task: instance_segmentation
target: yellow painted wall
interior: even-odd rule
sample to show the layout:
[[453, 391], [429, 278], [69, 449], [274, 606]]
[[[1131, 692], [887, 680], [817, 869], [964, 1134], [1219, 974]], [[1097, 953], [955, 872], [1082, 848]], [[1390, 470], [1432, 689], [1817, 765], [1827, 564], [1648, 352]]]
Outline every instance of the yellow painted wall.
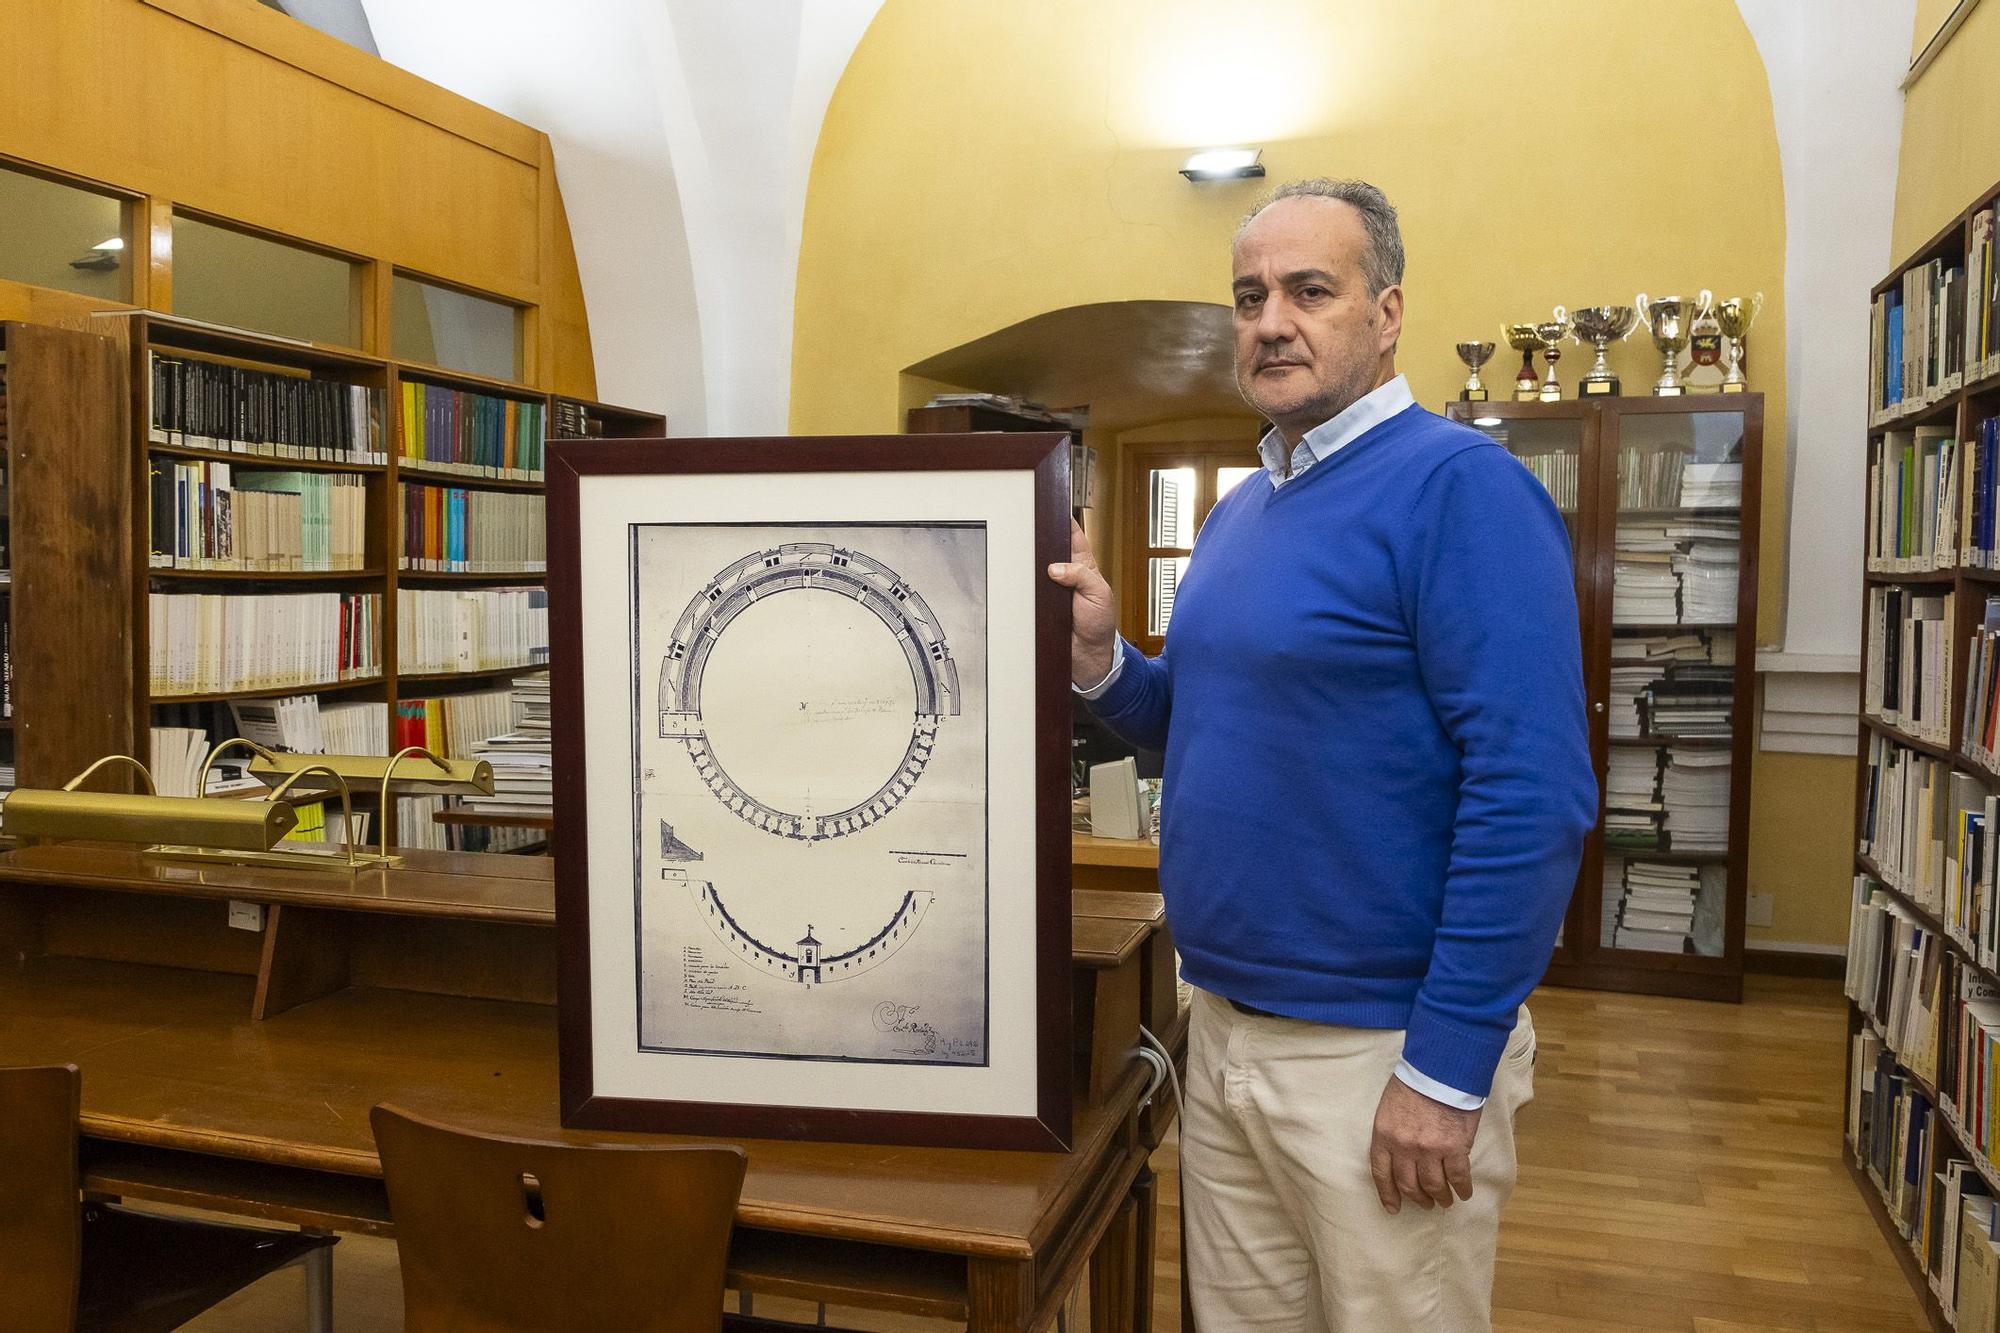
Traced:
[[[1899, 265], [1983, 193], [2000, 181], [2000, 137], [1991, 130], [1992, 83], [2000, 64], [2000, 4], [1980, 4], [1906, 95], [1890, 263]], [[1920, 11], [1917, 30], [1925, 36], [1936, 27], [1925, 28]], [[1885, 272], [1866, 275], [1866, 285], [1883, 278]]]
[[[1422, 402], [1439, 406], [1464, 378], [1451, 345], [1563, 305], [1630, 301], [1636, 291], [1766, 295], [1752, 343], [1768, 423], [1784, 422], [1784, 230], [1781, 176], [1769, 91], [1759, 54], [1733, 3], [1633, 7], [1564, 0], [1539, 6], [1531, 22], [1509, 0], [1281, 0], [1255, 7], [1200, 0], [973, 0], [947, 5], [888, 0], [853, 58], [828, 111], [811, 175], [799, 269], [791, 424], [799, 432], [899, 430], [905, 366], [1036, 314], [1080, 303], [1154, 298], [1227, 301], [1229, 238], [1243, 210], [1274, 180], [1324, 173], [1372, 178], [1400, 207], [1408, 254], [1408, 315], [1400, 360]], [[1775, 896], [1775, 925], [1750, 939], [1837, 944], [1845, 938], [1849, 857], [1843, 824], [1852, 803], [1852, 763], [1838, 758], [1761, 754], [1755, 759], [1750, 888]], [[1781, 628], [1786, 546], [1785, 441], [1776, 429], [1766, 441], [1759, 637], [1774, 642]], [[1263, 144], [1272, 181], [1194, 187], [1173, 170], [1191, 148], [1234, 141]], [[1658, 356], [1640, 335], [1612, 354], [1629, 387], [1643, 388], [1658, 372]], [[1572, 385], [1582, 368], [1575, 350], [1560, 368]], [[1671, 114], [1644, 89], [1672, 90]], [[1598, 98], [1572, 95], [1582, 83], [1611, 91]]]
[[[1274, 0], [1256, 7], [1210, 0], [970, 0], [949, 4], [888, 0], [851, 61], [829, 108], [812, 169], [799, 266], [790, 423], [799, 432], [898, 430], [899, 371], [919, 360], [1039, 313], [1081, 303], [1154, 298], [1227, 301], [1229, 239], [1242, 211], [1275, 179], [1322, 174], [1360, 175], [1380, 183], [1400, 208], [1409, 258], [1403, 364], [1421, 401], [1439, 406], [1464, 378], [1452, 344], [1551, 309], [1699, 289], [1766, 296], [1753, 360], [1771, 423], [1784, 421], [1783, 198], [1771, 104], [1761, 59], [1733, 3], [1637, 6], [1551, 0], [1527, 18], [1514, 0]], [[1174, 171], [1192, 147], [1245, 141], [1263, 145], [1272, 181], [1191, 186]], [[1782, 625], [1785, 486], [1766, 485], [1760, 628], [1772, 640]], [[1613, 354], [1628, 384], [1643, 388], [1658, 374], [1658, 354], [1636, 337]], [[1766, 477], [1786, 476], [1784, 441], [1766, 440]], [[1560, 369], [1571, 384], [1583, 370], [1575, 349]], [[1674, 113], [1647, 89], [1672, 91]]]
[[[575, 263], [546, 136], [248, 0], [10, 0], [0, 6], [0, 153], [23, 162], [540, 307], [526, 334], [535, 354], [528, 378], [540, 386], [594, 398], [594, 374]], [[85, 303], [20, 284], [0, 283], [0, 317], [75, 321]], [[144, 255], [144, 230], [128, 240], [128, 255]]]
[[1746, 929], [1746, 945], [1753, 949], [1770, 942], [1803, 943], [1839, 948], [1848, 935], [1853, 867], [1853, 811], [1855, 795], [1855, 760], [1847, 757], [1757, 751], [1754, 755], [1748, 882], [1750, 892], [1773, 895], [1773, 927]]

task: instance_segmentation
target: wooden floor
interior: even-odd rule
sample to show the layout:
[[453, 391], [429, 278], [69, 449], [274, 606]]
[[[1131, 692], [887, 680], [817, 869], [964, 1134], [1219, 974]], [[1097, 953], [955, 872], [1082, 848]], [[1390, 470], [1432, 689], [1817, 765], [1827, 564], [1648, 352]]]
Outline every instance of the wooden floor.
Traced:
[[[1835, 983], [1752, 977], [1743, 1006], [1544, 989], [1531, 1001], [1541, 1042], [1536, 1101], [1519, 1118], [1520, 1184], [1505, 1216], [1496, 1280], [1496, 1329], [1504, 1333], [1600, 1333], [1604, 1331], [1885, 1333], [1926, 1328], [1906, 1280], [1839, 1160], [1844, 1014]], [[337, 1329], [348, 1333], [401, 1328], [393, 1245], [350, 1236], [336, 1248]], [[197, 1333], [263, 1333], [302, 1326], [302, 1279], [283, 1272], [187, 1327]], [[1170, 1143], [1155, 1161], [1165, 1187], [1155, 1329], [1178, 1331], [1177, 1175]], [[857, 1330], [931, 1330], [941, 1325], [835, 1309], [828, 1322]], [[759, 1300], [756, 1313], [812, 1321], [810, 1306]]]

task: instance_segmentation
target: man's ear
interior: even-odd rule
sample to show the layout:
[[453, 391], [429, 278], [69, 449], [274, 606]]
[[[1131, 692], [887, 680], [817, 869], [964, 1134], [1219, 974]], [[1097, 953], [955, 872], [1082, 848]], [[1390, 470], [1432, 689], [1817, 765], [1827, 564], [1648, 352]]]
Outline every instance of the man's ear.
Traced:
[[1403, 295], [1400, 284], [1391, 284], [1375, 296], [1378, 314], [1378, 354], [1386, 354], [1395, 348], [1399, 340], [1403, 316]]

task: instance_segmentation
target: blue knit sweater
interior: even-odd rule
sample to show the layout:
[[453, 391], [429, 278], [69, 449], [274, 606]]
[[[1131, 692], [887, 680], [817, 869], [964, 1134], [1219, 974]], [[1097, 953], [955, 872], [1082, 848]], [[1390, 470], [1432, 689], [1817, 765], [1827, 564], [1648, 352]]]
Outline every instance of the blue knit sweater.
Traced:
[[1160, 883], [1189, 982], [1274, 1013], [1339, 1025], [1407, 1029], [1404, 1057], [1420, 1072], [1450, 1087], [1485, 1096], [1520, 1004], [1545, 969], [1600, 799], [1589, 748], [1567, 530], [1545, 490], [1515, 458], [1482, 435], [1414, 406], [1366, 432], [1278, 489], [1258, 475], [1238, 486], [1210, 512], [1177, 597], [1163, 656], [1149, 660], [1127, 644], [1121, 675], [1092, 708], [1133, 744], [1165, 752]]

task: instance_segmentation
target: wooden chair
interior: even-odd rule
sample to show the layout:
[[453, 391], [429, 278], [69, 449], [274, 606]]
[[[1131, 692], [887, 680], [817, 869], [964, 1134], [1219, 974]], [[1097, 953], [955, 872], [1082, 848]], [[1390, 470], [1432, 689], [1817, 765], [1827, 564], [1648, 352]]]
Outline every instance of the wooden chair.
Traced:
[[331, 1330], [331, 1236], [239, 1226], [137, 1212], [111, 1204], [81, 1201], [78, 1153], [81, 1076], [74, 1065], [0, 1070], [0, 1326], [25, 1333], [166, 1333], [272, 1271], [298, 1261], [308, 1266], [308, 1326], [317, 1333]]
[[723, 1328], [722, 1301], [731, 1229], [746, 1167], [743, 1150], [726, 1146], [566, 1145], [461, 1132], [385, 1105], [371, 1115], [399, 1249], [407, 1333], [547, 1333], [615, 1329], [625, 1333], [714, 1333]]

